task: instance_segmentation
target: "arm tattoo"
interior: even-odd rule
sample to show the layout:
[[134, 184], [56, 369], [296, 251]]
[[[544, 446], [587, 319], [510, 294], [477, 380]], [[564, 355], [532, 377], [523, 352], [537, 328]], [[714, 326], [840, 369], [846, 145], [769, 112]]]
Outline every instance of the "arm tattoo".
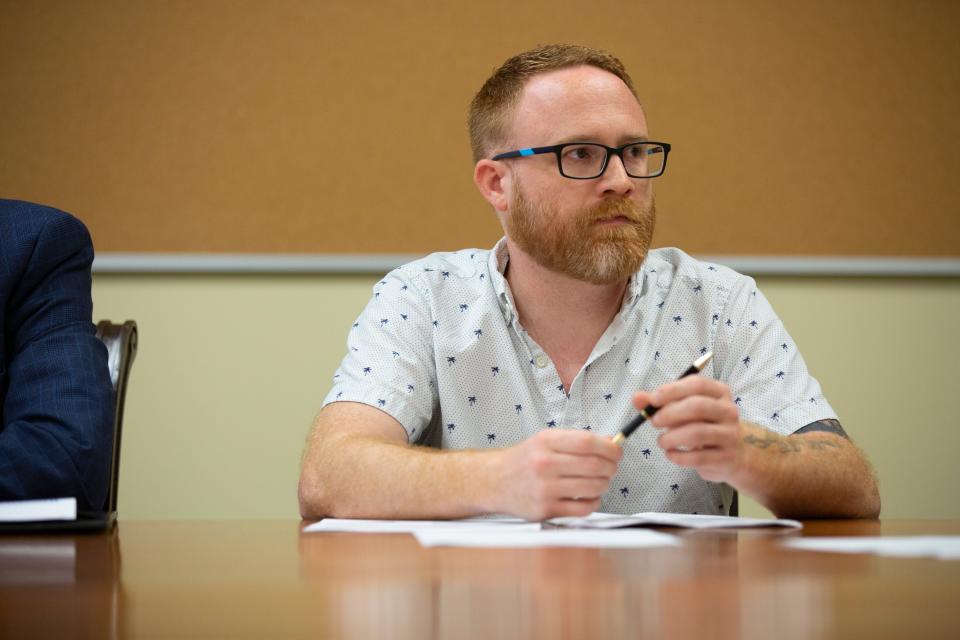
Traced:
[[819, 431], [833, 433], [844, 438], [850, 440], [848, 436], [838, 421], [834, 419], [825, 419], [806, 425], [795, 432], [795, 434], [799, 434]]
[[758, 436], [751, 434], [746, 435], [743, 439], [744, 442], [757, 448], [766, 449], [772, 446], [777, 448], [782, 453], [794, 453], [800, 451], [800, 447], [798, 443], [777, 435], [771, 432], [765, 432], [762, 436]]
[[783, 437], [771, 432], [766, 432], [762, 436], [758, 436], [751, 434], [746, 435], [743, 439], [745, 443], [758, 448], [765, 449], [771, 447], [775, 447], [779, 452], [784, 454], [800, 452], [804, 448], [815, 450], [823, 450], [827, 448], [839, 448], [838, 443], [828, 440], [804, 438]]

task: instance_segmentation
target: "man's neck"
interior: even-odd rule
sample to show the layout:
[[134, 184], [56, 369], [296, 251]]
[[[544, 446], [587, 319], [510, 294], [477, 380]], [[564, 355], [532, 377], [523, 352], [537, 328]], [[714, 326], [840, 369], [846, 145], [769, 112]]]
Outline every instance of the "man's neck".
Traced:
[[610, 284], [593, 284], [548, 270], [534, 261], [524, 252], [508, 241], [508, 248], [510, 257], [506, 275], [522, 325], [527, 332], [549, 355], [557, 367], [566, 388], [586, 361], [596, 344], [620, 309], [628, 279]]

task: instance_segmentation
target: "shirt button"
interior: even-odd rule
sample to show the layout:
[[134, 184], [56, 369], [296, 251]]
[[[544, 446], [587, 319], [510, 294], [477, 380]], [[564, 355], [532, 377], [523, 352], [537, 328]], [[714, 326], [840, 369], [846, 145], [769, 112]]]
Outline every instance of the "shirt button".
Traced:
[[535, 363], [537, 367], [542, 369], [547, 366], [548, 360], [546, 356], [542, 354], [538, 354], [535, 358]]

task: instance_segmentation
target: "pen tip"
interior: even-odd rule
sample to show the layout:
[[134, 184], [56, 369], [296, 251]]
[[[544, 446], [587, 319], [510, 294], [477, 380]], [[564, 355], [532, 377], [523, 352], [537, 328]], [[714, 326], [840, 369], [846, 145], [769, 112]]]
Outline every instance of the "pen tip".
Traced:
[[693, 365], [698, 371], [702, 371], [708, 362], [712, 359], [713, 355], [713, 351], [709, 351], [703, 355], [695, 361]]

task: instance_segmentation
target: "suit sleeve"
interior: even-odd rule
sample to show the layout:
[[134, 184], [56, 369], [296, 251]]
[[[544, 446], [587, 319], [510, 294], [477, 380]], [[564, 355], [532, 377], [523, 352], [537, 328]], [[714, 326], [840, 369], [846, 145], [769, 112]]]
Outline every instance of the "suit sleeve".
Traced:
[[91, 273], [93, 250], [89, 235], [81, 222], [66, 215], [47, 222], [39, 234], [29, 263], [13, 289], [7, 310], [8, 388], [3, 407], [3, 428], [0, 432], [0, 500], [76, 496], [79, 509], [102, 510], [106, 499], [111, 454], [114, 394], [108, 371], [106, 348], [96, 336], [92, 322]]

